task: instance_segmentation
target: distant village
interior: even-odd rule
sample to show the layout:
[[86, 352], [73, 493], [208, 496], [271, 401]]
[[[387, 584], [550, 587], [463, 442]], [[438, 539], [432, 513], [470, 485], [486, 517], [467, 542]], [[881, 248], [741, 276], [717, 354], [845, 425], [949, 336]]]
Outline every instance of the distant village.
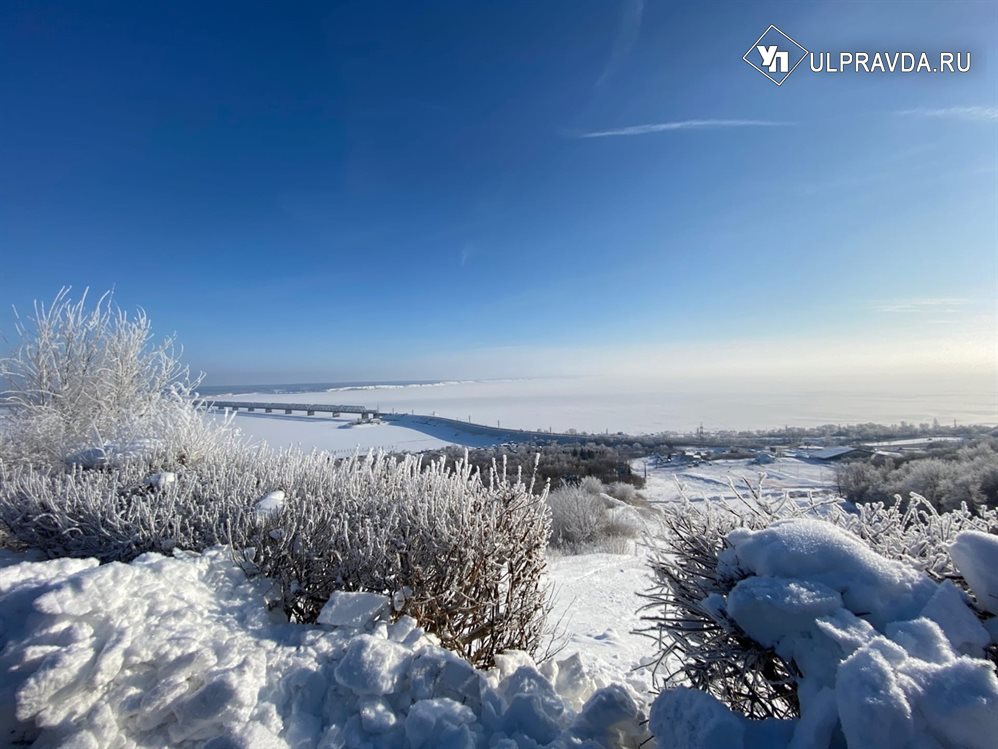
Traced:
[[792, 446], [777, 444], [759, 447], [729, 446], [681, 446], [672, 451], [659, 454], [658, 459], [663, 462], [697, 463], [726, 458], [749, 458], [759, 464], [770, 463], [781, 456], [822, 463], [831, 463], [844, 460], [865, 459], [877, 463], [920, 455], [932, 450], [958, 447], [969, 440], [965, 436], [929, 436], [924, 437], [864, 442], [851, 445], [838, 445], [832, 446], [805, 443]]

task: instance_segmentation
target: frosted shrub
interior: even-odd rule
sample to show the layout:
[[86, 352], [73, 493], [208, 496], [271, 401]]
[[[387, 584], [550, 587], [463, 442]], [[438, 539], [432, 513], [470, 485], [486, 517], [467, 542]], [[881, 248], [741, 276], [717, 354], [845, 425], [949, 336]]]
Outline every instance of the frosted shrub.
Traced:
[[281, 483], [288, 495], [285, 511], [269, 518], [256, 539], [252, 565], [279, 583], [285, 611], [298, 620], [312, 621], [333, 590], [364, 590], [392, 595], [397, 612], [411, 615], [445, 644], [478, 665], [491, 665], [493, 657], [507, 648], [534, 652], [540, 639], [547, 599], [542, 580], [549, 522], [543, 495], [535, 496], [529, 483], [505, 476], [504, 467], [494, 468], [485, 478], [463, 461], [450, 470], [442, 460], [426, 465], [412, 455], [398, 461], [381, 456], [351, 459], [335, 467], [315, 468], [311, 461], [325, 461], [322, 455], [304, 459], [285, 452], [280, 459], [289, 479]]
[[965, 530], [976, 530], [998, 534], [998, 510], [981, 506], [969, 507], [965, 504], [947, 512], [939, 512], [924, 497], [913, 493], [907, 501], [898, 496], [888, 503], [878, 502], [857, 506], [854, 513], [845, 511], [838, 505], [833, 507], [829, 517], [837, 524], [863, 539], [874, 551], [890, 559], [898, 560], [922, 570], [937, 580], [952, 579], [966, 589], [966, 585], [955, 569], [949, 553], [949, 547], [956, 535]]
[[837, 501], [800, 503], [785, 497], [770, 502], [757, 491], [748, 496], [740, 495], [741, 505], [684, 501], [663, 508], [663, 531], [651, 563], [657, 585], [648, 594], [647, 634], [657, 641], [656, 682], [663, 690], [687, 685], [709, 693], [740, 713], [751, 718], [790, 717], [798, 714], [796, 666], [781, 659], [772, 649], [759, 644], [718, 611], [718, 604], [748, 573], [719, 564], [719, 557], [726, 546], [725, 536], [737, 528], [762, 529], [783, 518], [819, 517], [853, 533], [880, 555], [920, 569], [936, 580], [949, 579], [966, 589], [966, 585], [951, 561], [948, 546], [963, 529], [998, 533], [998, 512], [985, 508], [969, 509], [965, 506], [948, 513], [938, 513], [925, 499], [915, 494], [907, 501], [861, 505], [854, 514], [845, 510]]
[[578, 486], [567, 486], [551, 491], [548, 500], [552, 517], [552, 526], [551, 541], [554, 546], [567, 549], [578, 549], [594, 545], [605, 536], [609, 521], [604, 504], [598, 494], [593, 494]]
[[208, 424], [192, 401], [194, 382], [190, 380], [188, 369], [180, 363], [172, 338], [155, 344], [149, 320], [141, 310], [132, 317], [114, 306], [108, 294], [88, 306], [86, 292], [78, 302], [73, 302], [64, 288], [49, 306], [36, 303], [32, 316], [15, 321], [20, 342], [11, 356], [0, 361], [0, 391], [13, 408], [6, 415], [0, 447], [1, 458], [57, 466], [65, 462], [104, 466], [122, 454], [160, 452], [170, 459], [193, 459], [213, 449], [221, 432]]
[[[397, 614], [410, 614], [445, 645], [481, 665], [490, 665], [494, 654], [510, 648], [534, 652], [541, 634], [547, 598], [542, 579], [549, 523], [543, 490], [538, 497], [522, 479], [505, 477], [501, 467], [484, 478], [463, 463], [449, 471], [442, 462], [425, 465], [413, 456], [398, 461], [380, 454], [337, 462], [326, 454], [244, 448], [234, 445], [187, 464], [172, 465], [173, 481], [150, 473], [160, 467], [143, 458], [129, 459], [109, 472], [74, 468], [67, 472], [52, 472], [25, 465], [0, 464], [0, 521], [17, 541], [40, 549], [49, 556], [96, 557], [103, 561], [128, 561], [147, 551], [202, 550], [223, 542], [231, 545], [249, 573], [265, 575], [275, 581], [274, 600], [294, 621], [312, 621], [334, 590], [365, 590], [392, 596]], [[260, 499], [280, 496], [285, 495], [260, 512]]]
[[620, 482], [615, 482], [605, 488], [605, 492], [612, 497], [621, 501], [628, 505], [644, 509], [650, 508], [651, 506], [647, 499], [631, 484]]
[[889, 501], [896, 493], [905, 496], [915, 493], [923, 497], [935, 508], [942, 511], [957, 510], [965, 503], [972, 508], [984, 505], [993, 506], [998, 502], [998, 444], [993, 440], [981, 440], [975, 443], [942, 453], [942, 457], [916, 457], [896, 466], [890, 461], [883, 465], [875, 465], [861, 461], [846, 463], [836, 468], [837, 482], [840, 494], [854, 503], [881, 502]]
[[[586, 477], [577, 485], [564, 486], [552, 491], [547, 497], [551, 513], [551, 545], [569, 553], [577, 553], [597, 549], [620, 553], [626, 552], [631, 544], [630, 540], [639, 535], [643, 529], [643, 523], [637, 512], [621, 500], [608, 494], [605, 487], [600, 480], [593, 477]], [[631, 490], [629, 497], [636, 501], [637, 494], [631, 486], [620, 484]]]

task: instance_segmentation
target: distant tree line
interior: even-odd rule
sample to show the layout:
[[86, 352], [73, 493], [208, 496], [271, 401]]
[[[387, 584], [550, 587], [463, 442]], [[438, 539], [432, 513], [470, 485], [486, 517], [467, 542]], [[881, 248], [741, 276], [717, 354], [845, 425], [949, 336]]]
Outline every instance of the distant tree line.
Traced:
[[992, 425], [941, 425], [937, 422], [914, 424], [903, 421], [898, 424], [887, 425], [876, 423], [848, 424], [829, 424], [812, 427], [791, 427], [751, 430], [707, 430], [688, 433], [669, 431], [650, 434], [600, 433], [595, 434], [579, 433], [579, 445], [567, 445], [561, 441], [519, 443], [528, 446], [530, 455], [542, 448], [603, 446], [613, 448], [629, 459], [672, 450], [677, 446], [690, 445], [717, 446], [733, 448], [758, 448], [776, 444], [789, 446], [812, 442], [830, 445], [853, 444], [889, 440], [936, 436], [947, 436], [974, 439], [986, 437], [998, 437], [998, 430]]
[[[640, 489], [644, 484], [644, 478], [633, 471], [628, 461], [647, 454], [647, 448], [638, 443], [616, 446], [589, 443], [582, 445], [512, 445], [472, 449], [468, 451], [468, 460], [472, 466], [487, 474], [494, 463], [500, 466], [505, 456], [508, 473], [514, 474], [521, 469], [525, 477], [531, 475], [537, 458], [538, 489], [549, 479], [553, 488], [580, 483], [585, 477], [593, 477], [606, 484], [625, 483]], [[465, 449], [458, 447], [449, 447], [423, 454], [429, 460], [446, 457], [448, 464], [455, 463], [464, 457]]]

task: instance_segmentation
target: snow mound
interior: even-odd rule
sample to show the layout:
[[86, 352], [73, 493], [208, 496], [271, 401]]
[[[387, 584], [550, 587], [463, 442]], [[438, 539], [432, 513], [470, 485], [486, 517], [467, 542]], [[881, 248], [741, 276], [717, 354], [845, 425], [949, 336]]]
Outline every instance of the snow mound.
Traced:
[[739, 529], [730, 533], [727, 539], [732, 548], [724, 552], [722, 562], [761, 576], [803, 579], [822, 584], [840, 593], [846, 608], [864, 615], [874, 626], [882, 626], [891, 621], [910, 618], [918, 614], [935, 592], [935, 587], [931, 580], [918, 570], [876, 554], [859, 538], [825, 521], [814, 519], [793, 519], [779, 522], [759, 531]]
[[[203, 747], [207, 749], [304, 747], [636, 747], [648, 738], [641, 700], [627, 687], [614, 686], [563, 695], [524, 653], [507, 653], [488, 674], [440, 647], [408, 617], [387, 621], [388, 599], [364, 594], [337, 594], [323, 612], [324, 625], [289, 624], [277, 610], [268, 610], [269, 580], [249, 580], [233, 562], [231, 549], [218, 547], [202, 554], [145, 555], [128, 564], [69, 559], [15, 564], [0, 569], [0, 744], [84, 746]], [[548, 669], [569, 676], [578, 666], [567, 658]]]
[[662, 745], [674, 749], [728, 749], [744, 745], [745, 722], [714, 697], [698, 690], [686, 688], [678, 688], [663, 693], [653, 704], [650, 714], [650, 729]]
[[318, 614], [317, 623], [338, 627], [366, 628], [385, 615], [391, 607], [391, 601], [387, 596], [365, 592], [353, 592], [335, 591]]
[[[662, 746], [696, 749], [770, 747], [774, 749], [824, 749], [834, 747], [893, 749], [975, 749], [993, 746], [998, 730], [998, 684], [992, 664], [982, 657], [991, 639], [959, 589], [947, 581], [938, 585], [920, 571], [877, 555], [855, 536], [827, 522], [807, 518], [781, 521], [761, 530], [738, 529], [729, 533], [720, 561], [725, 573], [741, 579], [725, 597], [717, 594], [704, 603], [721, 620], [728, 619], [759, 644], [772, 649], [799, 672], [798, 689], [801, 717], [796, 720], [749, 721], [709, 695], [686, 689], [672, 689], [658, 696], [651, 710], [650, 729]], [[998, 579], [998, 538], [981, 533], [961, 533], [953, 546], [954, 560], [980, 598], [987, 597]]]
[[964, 531], [957, 535], [950, 549], [951, 556], [957, 569], [963, 575], [974, 594], [981, 609], [993, 614], [998, 614], [998, 536], [977, 531]]

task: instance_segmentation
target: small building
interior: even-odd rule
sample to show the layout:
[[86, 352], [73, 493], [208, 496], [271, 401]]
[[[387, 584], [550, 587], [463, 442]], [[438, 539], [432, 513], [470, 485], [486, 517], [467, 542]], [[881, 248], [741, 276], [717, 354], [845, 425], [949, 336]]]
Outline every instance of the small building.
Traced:
[[861, 448], [846, 446], [839, 446], [835, 447], [829, 447], [808, 452], [808, 457], [812, 459], [824, 462], [829, 462], [841, 460], [849, 458], [856, 458], [870, 455], [871, 451]]

